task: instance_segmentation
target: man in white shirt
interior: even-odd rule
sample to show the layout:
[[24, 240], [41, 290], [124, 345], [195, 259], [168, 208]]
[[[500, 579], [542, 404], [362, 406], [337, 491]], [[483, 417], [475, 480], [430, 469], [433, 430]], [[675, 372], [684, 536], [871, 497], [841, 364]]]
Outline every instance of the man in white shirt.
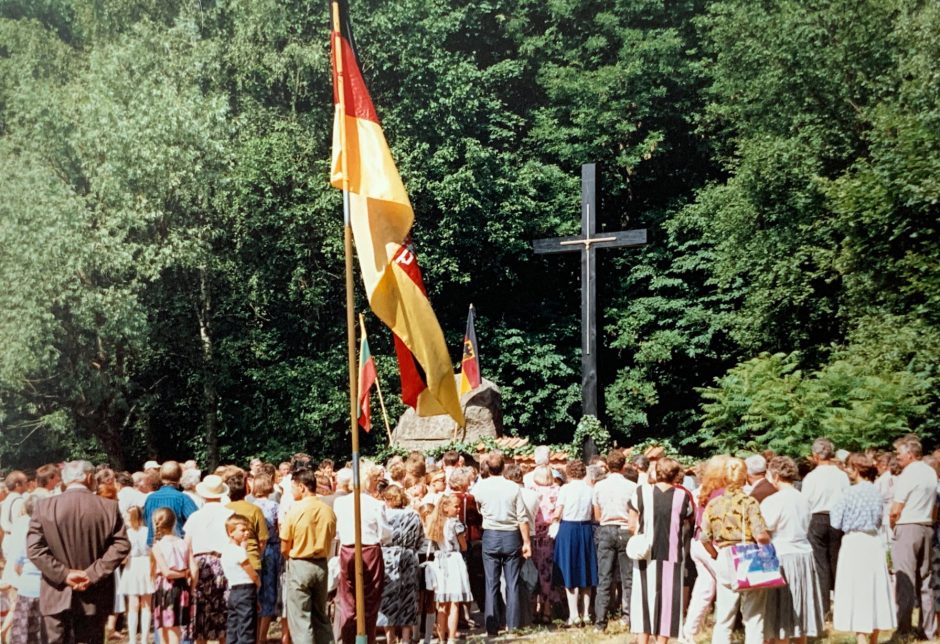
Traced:
[[[360, 468], [361, 475], [360, 510], [366, 630], [370, 641], [375, 641], [376, 624], [384, 586], [385, 572], [381, 546], [392, 542], [392, 529], [387, 517], [385, 503], [365, 492], [374, 488], [376, 482], [382, 475], [382, 470], [371, 463], [363, 463]], [[336, 598], [338, 613], [338, 626], [337, 641], [352, 642], [356, 635], [355, 588], [355, 523], [354, 516], [355, 492], [335, 499], [333, 505], [336, 518], [336, 532], [341, 546], [339, 556], [340, 570]]]
[[901, 637], [913, 635], [912, 614], [917, 595], [920, 594], [920, 605], [929, 609], [920, 608], [919, 626], [927, 640], [933, 640], [937, 630], [936, 613], [933, 609], [933, 597], [931, 585], [931, 552], [934, 521], [936, 517], [936, 499], [938, 478], [935, 470], [921, 460], [922, 448], [920, 440], [915, 437], [904, 437], [895, 443], [898, 464], [903, 468], [895, 481], [893, 503], [890, 514], [890, 522], [895, 530], [895, 540], [892, 547], [892, 560], [895, 571], [896, 595], [898, 626], [896, 634]]
[[486, 458], [485, 464], [490, 475], [476, 485], [473, 493], [482, 516], [483, 537], [482, 541], [484, 573], [486, 586], [484, 613], [487, 635], [493, 637], [497, 636], [502, 619], [497, 598], [500, 592], [500, 578], [505, 573], [506, 591], [505, 621], [508, 629], [513, 630], [522, 627], [523, 613], [520, 603], [520, 575], [523, 558], [531, 557], [530, 533], [527, 513], [519, 485], [503, 477], [505, 462], [502, 453], [494, 452]]
[[593, 515], [599, 526], [595, 532], [595, 539], [598, 569], [598, 585], [595, 598], [595, 629], [603, 632], [607, 626], [611, 587], [618, 564], [620, 573], [622, 620], [628, 623], [632, 582], [632, 564], [626, 553], [626, 546], [630, 533], [627, 528], [628, 516], [628, 504], [638, 485], [626, 479], [622, 474], [627, 459], [621, 450], [614, 449], [605, 457], [609, 474], [593, 488]]
[[833, 461], [835, 449], [833, 443], [825, 438], [819, 438], [812, 444], [812, 459], [817, 465], [803, 480], [801, 491], [810, 504], [812, 515], [808, 533], [808, 538], [813, 550], [814, 561], [819, 581], [824, 616], [830, 613], [830, 592], [834, 587], [836, 568], [843, 533], [830, 526], [830, 510], [850, 485], [848, 477]]

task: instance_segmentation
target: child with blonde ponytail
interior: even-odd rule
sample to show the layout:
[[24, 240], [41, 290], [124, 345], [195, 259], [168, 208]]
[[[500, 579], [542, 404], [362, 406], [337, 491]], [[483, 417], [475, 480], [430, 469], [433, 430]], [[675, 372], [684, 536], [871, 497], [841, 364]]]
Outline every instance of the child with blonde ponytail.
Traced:
[[140, 626], [140, 644], [146, 644], [150, 630], [151, 614], [151, 599], [155, 589], [151, 575], [150, 548], [147, 543], [147, 527], [143, 524], [142, 509], [138, 506], [131, 506], [127, 512], [127, 534], [131, 549], [127, 563], [121, 576], [118, 592], [127, 597], [127, 624], [129, 643], [136, 644], [138, 622]]
[[452, 495], [445, 495], [440, 498], [434, 510], [429, 517], [425, 528], [426, 536], [435, 546], [436, 583], [434, 593], [437, 606], [437, 625], [439, 640], [452, 644], [458, 639], [458, 624], [460, 604], [472, 601], [472, 596], [467, 568], [462, 553], [467, 548], [466, 529], [458, 518], [460, 506], [459, 499]]

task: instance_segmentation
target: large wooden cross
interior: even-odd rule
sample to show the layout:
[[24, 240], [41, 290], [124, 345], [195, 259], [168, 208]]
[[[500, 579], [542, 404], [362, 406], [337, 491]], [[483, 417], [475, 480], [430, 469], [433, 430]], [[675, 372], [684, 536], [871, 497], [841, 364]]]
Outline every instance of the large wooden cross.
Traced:
[[[597, 323], [596, 290], [596, 248], [639, 247], [647, 242], [647, 229], [639, 229], [596, 234], [596, 164], [582, 164], [581, 219], [581, 235], [535, 240], [533, 244], [535, 254], [581, 252], [581, 296], [582, 392], [582, 414], [598, 416], [598, 392], [596, 330]], [[585, 457], [592, 456], [597, 450], [590, 438], [584, 445]]]

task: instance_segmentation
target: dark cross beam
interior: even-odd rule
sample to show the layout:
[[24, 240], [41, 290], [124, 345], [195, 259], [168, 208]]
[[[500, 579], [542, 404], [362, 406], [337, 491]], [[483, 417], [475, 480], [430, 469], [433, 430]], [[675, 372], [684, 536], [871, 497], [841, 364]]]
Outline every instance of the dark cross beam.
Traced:
[[[647, 229], [639, 229], [596, 234], [596, 164], [582, 164], [581, 219], [581, 235], [565, 237], [535, 240], [533, 244], [535, 254], [581, 252], [581, 295], [582, 389], [582, 414], [598, 416], [598, 393], [596, 327], [597, 316], [596, 301], [596, 257], [595, 248], [638, 247], [647, 243]], [[596, 454], [596, 447], [590, 437], [583, 447], [586, 459]]]

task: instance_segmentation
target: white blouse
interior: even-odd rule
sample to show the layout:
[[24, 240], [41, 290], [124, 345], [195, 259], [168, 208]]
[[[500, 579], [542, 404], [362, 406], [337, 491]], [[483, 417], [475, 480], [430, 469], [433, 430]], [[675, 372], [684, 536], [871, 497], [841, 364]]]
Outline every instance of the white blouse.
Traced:
[[561, 519], [565, 521], [591, 521], [593, 516], [593, 489], [583, 480], [575, 479], [562, 486], [558, 496], [557, 505], [562, 507]]

